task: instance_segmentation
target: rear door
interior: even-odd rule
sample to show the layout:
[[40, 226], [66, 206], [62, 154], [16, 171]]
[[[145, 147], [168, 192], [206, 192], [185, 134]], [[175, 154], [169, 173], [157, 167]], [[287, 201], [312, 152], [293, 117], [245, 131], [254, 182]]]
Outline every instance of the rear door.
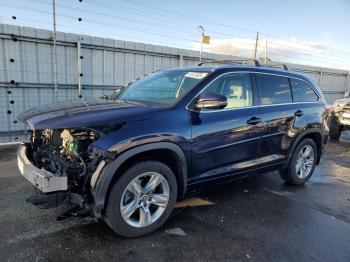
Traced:
[[323, 107], [318, 102], [320, 98], [309, 84], [303, 80], [295, 78], [290, 78], [291, 87], [292, 87], [293, 98], [293, 102], [298, 104], [298, 110], [300, 110], [302, 114], [303, 119], [307, 120], [307, 124], [308, 124], [310, 128], [318, 128], [322, 129], [323, 122], [325, 118], [324, 113], [326, 113]]
[[286, 162], [288, 158], [288, 154], [294, 138], [299, 132], [305, 128], [306, 122], [305, 116], [302, 105], [297, 103], [293, 103], [293, 98], [289, 78], [285, 76], [276, 75], [272, 74], [256, 73], [255, 76], [258, 92], [258, 107], [254, 109], [259, 116], [266, 125], [265, 132], [261, 139], [261, 143], [260, 150], [257, 162], [257, 167], [271, 166]]

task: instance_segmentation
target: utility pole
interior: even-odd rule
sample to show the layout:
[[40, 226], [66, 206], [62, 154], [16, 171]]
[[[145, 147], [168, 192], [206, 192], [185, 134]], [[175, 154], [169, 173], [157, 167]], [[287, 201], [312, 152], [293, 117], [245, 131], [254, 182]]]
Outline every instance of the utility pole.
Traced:
[[210, 44], [210, 37], [209, 35], [205, 35], [205, 31], [203, 27], [203, 25], [202, 27], [201, 25], [196, 28], [200, 31], [201, 35], [201, 41], [200, 52], [199, 63], [203, 62], [202, 61], [202, 52], [203, 44]]
[[259, 37], [259, 32], [257, 32], [256, 37], [255, 47], [254, 54], [254, 58], [255, 60], [257, 56], [257, 52]]
[[205, 34], [204, 35], [204, 30], [203, 26], [198, 26], [198, 29], [201, 33], [201, 37], [200, 48], [200, 52], [199, 63], [203, 62], [202, 61], [202, 55], [203, 41], [203, 37]]
[[265, 56], [264, 61], [266, 65], [267, 63], [267, 46], [268, 40], [268, 36], [266, 33], [265, 44]]
[[55, 97], [56, 101], [58, 97], [58, 93], [57, 74], [57, 55], [56, 36], [56, 19], [55, 4], [55, 0], [52, 0], [53, 19], [53, 67], [54, 85], [54, 89]]

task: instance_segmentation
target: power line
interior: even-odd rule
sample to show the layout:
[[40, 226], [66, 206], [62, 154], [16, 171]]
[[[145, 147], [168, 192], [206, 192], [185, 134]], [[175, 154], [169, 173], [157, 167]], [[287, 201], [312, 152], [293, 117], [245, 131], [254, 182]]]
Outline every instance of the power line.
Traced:
[[[115, 16], [110, 15], [94, 11], [86, 11], [75, 8], [70, 7], [60, 4], [61, 7], [66, 8], [74, 9], [75, 10], [84, 12], [91, 13], [91, 12], [98, 15], [106, 16], [118, 19], [122, 19], [138, 23], [143, 22], [139, 20], [135, 20], [128, 18], [126, 18]], [[101, 24], [107, 26], [109, 26], [109, 24], [98, 22], [100, 21], [96, 21], [90, 20], [90, 22], [97, 24]], [[279, 43], [278, 45], [291, 47], [294, 48], [295, 48], [295, 46]], [[31, 0], [33, 1], [42, 3], [47, 4], [39, 0]], [[338, 57], [342, 60], [336, 59], [334, 59], [339, 61], [344, 60], [348, 60], [343, 58]], [[323, 57], [327, 59], [331, 59], [328, 57], [321, 56], [319, 57]], [[291, 42], [295, 45], [299, 45], [297, 43]], [[181, 39], [186, 41], [189, 39], [185, 39], [183, 38]], [[333, 59], [338, 56], [335, 56], [333, 54]], [[126, 29], [134, 30], [136, 29], [133, 29], [128, 28]], [[304, 52], [303, 52], [299, 52], [301, 53], [308, 54]], [[122, 28], [122, 26], [118, 25], [118, 26]], [[221, 39], [219, 38], [215, 38], [219, 40]], [[309, 46], [308, 46], [308, 48], [313, 48]], [[180, 31], [182, 30], [178, 30], [176, 31]], [[188, 32], [190, 31], [186, 31], [186, 33]], [[256, 51], [253, 53], [256, 53], [257, 49]], [[151, 25], [154, 26], [154, 24]], [[184, 32], [183, 29], [182, 32]], [[257, 48], [257, 46], [254, 47]], [[227, 39], [222, 39], [225, 40]], [[192, 41], [194, 40], [189, 40]], [[252, 46], [254, 45], [253, 43]], [[346, 61], [341, 61], [344, 62]]]
[[[138, 24], [139, 25], [148, 25], [157, 28], [158, 31], [159, 29], [159, 23], [155, 24], [153, 23], [148, 23], [143, 20], [140, 20], [128, 17], [128, 18], [123, 17], [99, 12], [95, 11], [88, 11], [61, 4], [57, 4], [55, 5], [63, 8], [76, 10], [84, 13], [100, 15], [105, 17], [109, 17], [115, 19], [123, 20]], [[186, 29], [179, 30], [177, 27], [176, 31], [181, 32], [193, 34], [195, 30], [188, 30], [189, 26], [184, 24], [179, 23], [172, 20], [159, 18], [150, 17], [151, 19], [155, 19], [159, 22], [160, 19], [160, 21], [164, 21], [168, 23], [175, 24]], [[143, 18], [148, 16], [145, 14], [138, 12], [130, 12], [130, 10], [125, 11], [119, 8], [117, 8], [110, 6], [105, 6], [100, 3], [98, 5], [90, 3], [84, 3], [89, 5], [101, 7], [109, 9], [116, 10], [124, 12], [129, 13], [140, 15], [142, 15]], [[219, 35], [223, 35], [231, 37], [235, 36], [232, 34], [226, 33], [210, 30], [210, 32]], [[40, 3], [44, 4], [48, 4], [48, 3], [40, 1], [41, 0], [27, 0]], [[220, 38], [216, 37], [214, 38], [219, 39], [226, 40], [226, 38]], [[216, 35], [211, 34], [212, 38]]]
[[[119, 25], [118, 26], [119, 28], [123, 28], [127, 30], [145, 33], [169, 38], [182, 40], [194, 42], [198, 42], [196, 40], [188, 39], [189, 38], [175, 37], [174, 35], [162, 34], [157, 33], [144, 30], [136, 29]], [[20, 7], [7, 5], [0, 5], [1, 6], [2, 6], [19, 9], [24, 10], [29, 10], [34, 12], [50, 14], [49, 12], [35, 9], [29, 8], [30, 9], [26, 8], [26, 9]], [[92, 22], [87, 21], [90, 23], [98, 24], [100, 25], [107, 26], [111, 27], [111, 25], [106, 23], [96, 22], [98, 21], [90, 21]], [[56, 16], [64, 17], [66, 18], [70, 18], [74, 20], [76, 20], [76, 18], [71, 18], [73, 17], [68, 16], [58, 13], [56, 13]], [[112, 27], [115, 28], [115, 26]]]
[[[135, 9], [132, 10], [120, 7], [117, 7], [110, 5], [107, 6], [100, 3], [96, 4], [86, 2], [85, 4], [94, 6], [103, 7], [109, 9], [115, 10], [138, 15], [142, 15], [143, 19], [144, 17], [151, 19], [158, 21], [164, 21], [173, 25], [176, 24], [174, 25], [180, 26], [187, 29], [190, 27], [188, 24], [179, 23], [176, 21], [169, 19], [164, 18], [163, 16], [158, 13], [159, 14], [153, 14], [157, 16], [155, 17], [149, 16], [149, 13], [145, 13], [141, 11], [135, 11]], [[225, 35], [231, 37], [233, 36], [233, 34], [212, 30], [206, 30], [210, 32], [210, 36], [212, 33], [220, 35]], [[197, 27], [197, 24], [194, 24], [193, 27]], [[34, 1], [40, 1], [38, 0], [31, 0]], [[171, 12], [170, 15], [172, 15]], [[192, 29], [191, 32], [193, 32]]]
[[[238, 27], [221, 23], [216, 21], [201, 18], [186, 14], [174, 11], [170, 13], [181, 15], [179, 16], [190, 18], [201, 21], [207, 21], [207, 22], [219, 25], [226, 27], [249, 32], [253, 32], [255, 33], [258, 31], [263, 31], [261, 30], [256, 30], [240, 27]], [[149, 8], [165, 12], [168, 12], [168, 10], [150, 5], [149, 4], [141, 3], [137, 1], [129, 0], [123, 0], [123, 1], [148, 8]], [[271, 34], [269, 32], [265, 32], [263, 33], [268, 34], [272, 37], [277, 38], [284, 41], [295, 43], [295, 42], [285, 38]], [[339, 51], [335, 51], [333, 52], [343, 53], [347, 55], [350, 55], [350, 53]], [[310, 48], [309, 44], [302, 43], [298, 43], [298, 44], [306, 46]], [[312, 48], [314, 48], [314, 47], [310, 47]]]
[[[174, 34], [170, 35], [166, 33], [167, 32], [161, 34], [144, 30], [136, 29], [120, 25], [121, 24], [115, 24], [115, 26], [111, 26], [113, 25], [109, 23], [103, 23], [99, 21], [88, 19], [89, 20], [83, 19], [85, 20], [81, 20], [84, 22], [101, 25], [114, 28], [118, 27], [118, 28], [139, 32], [146, 33], [169, 38], [173, 39], [177, 39], [187, 41], [194, 42], [198, 42], [198, 41], [187, 38], [176, 36]], [[69, 16], [61, 13], [56, 12], [56, 16], [68, 18], [73, 20], [76, 21], [76, 17]], [[27, 8], [27, 10], [40, 13], [50, 14], [49, 12], [41, 10], [31, 8]], [[9, 7], [11, 8], [22, 9], [24, 8], [13, 5], [4, 5], [3, 3], [3, 6]], [[97, 12], [92, 12], [92, 13], [103, 16], [107, 16], [105, 14]], [[110, 16], [110, 17], [120, 19], [124, 19], [124, 18], [114, 16]], [[80, 11], [79, 9], [75, 8], [69, 8], [76, 10]], [[68, 8], [70, 7], [64, 6], [64, 8]], [[126, 19], [126, 20], [130, 21], [132, 19]], [[58, 4], [57, 4], [57, 6], [63, 6]], [[219, 38], [214, 38], [219, 40], [221, 39]]]
[[[241, 27], [238, 27], [230, 25], [223, 24], [218, 22], [206, 19], [196, 17], [191, 15], [185, 14], [173, 10], [172, 9], [171, 14], [176, 14], [181, 16], [185, 18], [190, 18], [196, 20], [205, 21], [210, 23], [214, 23], [223, 26], [233, 28], [238, 30], [250, 32], [255, 33], [258, 31], [254, 30]], [[161, 8], [146, 4], [134, 1], [128, 0], [123, 0], [123, 1], [131, 3], [135, 5], [143, 6], [149, 8], [155, 9], [164, 12], [169, 12], [169, 10], [166, 10]]]
[[[114, 27], [112, 28], [119, 27], [123, 29], [123, 28], [127, 30], [139, 32], [156, 35], [171, 39], [178, 39], [186, 41], [196, 42], [198, 42], [187, 38], [180, 37], [177, 37], [172, 34], [173, 35], [155, 33], [149, 31], [136, 29], [119, 25], [119, 24], [115, 26], [115, 27], [110, 24], [102, 23], [99, 21], [90, 20], [90, 19], [87, 20], [83, 19], [88, 23], [97, 24], [105, 26]], [[26, 8], [15, 6], [8, 6], [7, 4], [7, 7], [19, 9], [24, 10], [30, 10], [34, 12], [39, 12], [43, 13], [50, 14], [49, 12], [41, 10], [39, 10], [31, 8]], [[321, 57], [328, 60], [326, 61], [336, 61], [334, 60], [340, 61], [345, 63], [345, 61], [333, 58], [337, 56], [330, 57], [318, 56]], [[72, 16], [70, 16], [63, 14], [59, 14], [59, 16], [71, 19], [75, 21], [77, 20], [77, 18]], [[295, 46], [280, 43], [276, 44], [275, 43], [272, 45], [285, 46], [295, 48]], [[111, 35], [116, 35], [119, 37], [122, 35], [113, 34], [109, 32], [102, 32], [104, 33], [102, 34]], [[92, 12], [98, 15], [105, 16], [106, 16], [106, 14], [98, 12]], [[82, 11], [87, 13], [91, 13], [91, 11], [87, 11], [81, 10], [77, 8], [73, 8], [78, 11]], [[312, 56], [311, 55], [305, 52], [299, 51], [298, 52], [298, 53], [303, 54], [310, 56]], [[126, 19], [124, 18], [118, 17], [110, 15], [111, 18], [122, 19]], [[61, 6], [65, 8], [69, 8], [68, 6], [60, 5]], [[292, 41], [293, 45], [298, 45], [298, 44]], [[68, 26], [64, 26], [70, 28], [73, 27], [70, 25]], [[42, 2], [38, 0], [34, 2], [38, 2], [42, 3]], [[94, 32], [102, 33], [101, 31], [96, 31]], [[314, 47], [306, 46], [309, 48], [313, 48]], [[133, 19], [127, 19], [129, 21]], [[222, 40], [218, 38], [217, 38], [217, 40]], [[344, 58], [340, 58], [340, 59], [344, 59], [345, 60]], [[178, 30], [176, 31], [180, 31], [182, 30]], [[139, 21], [135, 21], [138, 22], [139, 24]]]
[[[109, 32], [97, 30], [88, 29], [85, 29], [86, 32], [90, 32], [102, 34], [107, 35], [111, 35], [115, 36], [119, 38], [122, 37], [131, 39], [130, 38], [130, 36], [128, 36], [121, 34], [117, 34]], [[22, 20], [27, 22], [40, 24], [45, 25], [47, 25], [47, 22], [38, 20], [28, 19], [21, 18], [17, 18], [18, 20]], [[57, 23], [57, 27], [58, 26], [66, 28], [71, 28], [79, 30], [82, 28], [73, 26], [70, 23], [69, 25], [65, 24]], [[150, 41], [149, 39], [142, 38], [136, 37], [132, 37], [135, 39], [146, 42], [156, 45], [160, 43]], [[7, 17], [3, 16], [1, 17], [5, 17], [5, 18]], [[178, 45], [177, 43], [177, 47], [179, 47]], [[28, 52], [27, 50], [26, 52]], [[29, 52], [31, 52], [30, 50]], [[74, 55], [73, 57], [75, 57]]]
[[[98, 33], [102, 34], [111, 35], [115, 35], [119, 37], [123, 36], [121, 35], [119, 34], [114, 34], [110, 32], [106, 32], [93, 30], [89, 30], [89, 31]], [[19, 19], [22, 20], [36, 23], [47, 24], [43, 21], [41, 21], [29, 19]], [[71, 25], [59, 24], [57, 25], [64, 27], [71, 28], [82, 29], [79, 27], [75, 27]], [[303, 52], [297, 51], [298, 53], [303, 54], [310, 56], [311, 56], [310, 54]], [[309, 59], [303, 59], [299, 57], [298, 59], [300, 60], [301, 59], [305, 61], [309, 61]], [[327, 61], [331, 61], [333, 60], [325, 57], [324, 59], [327, 59]], [[150, 41], [145, 39], [139, 38], [140, 39], [143, 41]], [[345, 65], [336, 64], [342, 67]], [[103, 24], [103, 25], [110, 26], [112, 25]], [[315, 57], [311, 58], [315, 60]], [[275, 53], [273, 50], [272, 53]], [[321, 62], [320, 60], [317, 61], [320, 62]], [[322, 63], [324, 63], [324, 61], [323, 60]], [[124, 36], [124, 37], [128, 37], [126, 36]], [[175, 37], [170, 37], [173, 38]], [[93, 21], [92, 23], [94, 23]], [[156, 42], [155, 44], [157, 44]], [[217, 51], [216, 53], [218, 53]], [[221, 51], [220, 53], [222, 53]], [[335, 64], [334, 62], [333, 64]]]

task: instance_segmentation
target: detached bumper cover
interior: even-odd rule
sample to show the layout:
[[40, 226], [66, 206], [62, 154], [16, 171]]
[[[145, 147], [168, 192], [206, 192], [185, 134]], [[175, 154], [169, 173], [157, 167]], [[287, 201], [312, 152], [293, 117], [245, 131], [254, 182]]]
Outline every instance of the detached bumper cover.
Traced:
[[17, 153], [18, 167], [22, 175], [37, 188], [44, 193], [59, 191], [67, 191], [68, 187], [67, 176], [57, 176], [45, 170], [40, 169], [33, 165], [27, 157], [26, 152], [26, 145], [20, 145]]
[[346, 125], [350, 125], [350, 112], [344, 112], [340, 118], [340, 120], [339, 118], [341, 124]]

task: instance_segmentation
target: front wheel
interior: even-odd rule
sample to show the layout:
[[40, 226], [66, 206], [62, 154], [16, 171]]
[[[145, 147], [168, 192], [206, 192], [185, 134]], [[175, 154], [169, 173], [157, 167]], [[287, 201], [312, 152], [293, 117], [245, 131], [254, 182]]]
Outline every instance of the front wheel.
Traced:
[[298, 185], [304, 184], [312, 175], [314, 171], [316, 165], [317, 153], [317, 148], [315, 142], [311, 138], [306, 138], [300, 142], [294, 151], [289, 164], [285, 170], [280, 171], [281, 178], [289, 184]]
[[137, 164], [128, 169], [125, 173], [121, 175], [114, 185], [110, 193], [107, 205], [107, 213], [106, 221], [117, 234], [126, 237], [136, 237], [148, 234], [156, 230], [164, 223], [171, 213], [175, 204], [177, 195], [177, 182], [174, 174], [168, 166], [160, 162], [152, 161], [146, 161]]

